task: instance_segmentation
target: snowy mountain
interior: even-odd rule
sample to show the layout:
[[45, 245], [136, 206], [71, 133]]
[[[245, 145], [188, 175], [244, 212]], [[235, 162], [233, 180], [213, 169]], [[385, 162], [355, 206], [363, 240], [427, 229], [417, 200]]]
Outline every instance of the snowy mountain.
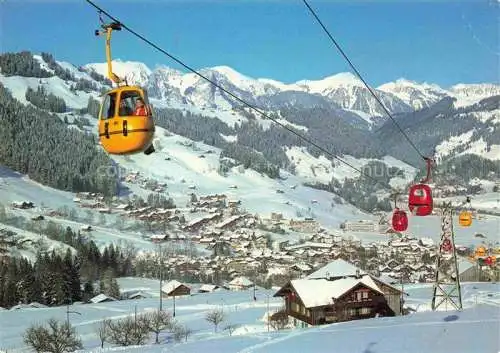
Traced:
[[403, 79], [399, 79], [394, 82], [384, 84], [378, 87], [379, 90], [393, 94], [409, 105], [415, 110], [419, 110], [423, 108], [429, 107], [448, 95], [450, 94], [437, 85], [424, 83], [420, 84], [416, 82]]
[[[113, 72], [123, 79], [127, 81], [128, 84], [139, 85], [141, 86], [146, 84], [152, 72], [145, 64], [139, 62], [129, 61], [122, 61], [118, 59], [113, 61]], [[83, 66], [83, 69], [90, 71], [94, 71], [106, 77], [107, 77], [107, 72], [108, 70], [107, 63], [91, 63]]]
[[[293, 85], [306, 92], [321, 95], [336, 103], [342, 108], [368, 115], [372, 118], [386, 115], [381, 107], [360, 80], [354, 75], [350, 73], [340, 73], [320, 80], [312, 81], [305, 80], [297, 82]], [[391, 94], [380, 90], [374, 89], [388, 110], [392, 113], [398, 113], [410, 111], [410, 107], [404, 102], [397, 97]]]
[[[285, 104], [289, 103], [289, 99], [282, 98], [295, 97], [294, 105], [305, 107], [328, 106], [346, 109], [352, 112], [371, 123], [373, 118], [383, 116], [384, 112], [359, 79], [349, 73], [341, 73], [317, 81], [303, 80], [290, 84], [267, 79], [256, 79], [248, 77], [226, 66], [219, 66], [200, 70], [201, 74], [250, 103], [269, 110], [278, 110]], [[186, 104], [224, 110], [240, 107], [242, 104], [193, 73], [185, 73], [166, 67], [159, 67], [150, 71], [144, 64], [135, 62], [124, 62], [117, 59], [115, 72], [119, 75], [123, 75], [128, 72], [129, 82], [146, 86], [151, 93], [151, 97], [164, 100], [170, 103], [181, 104]], [[412, 109], [409, 105], [393, 94], [378, 90], [379, 96], [389, 110], [395, 113], [406, 112]], [[85, 65], [86, 68], [93, 69], [102, 75], [107, 75], [107, 66], [102, 63]]]
[[500, 96], [500, 85], [496, 84], [458, 84], [451, 87], [449, 91], [449, 95], [457, 99], [455, 103], [455, 107], [460, 107], [472, 105], [477, 103], [484, 99], [494, 96]]
[[[250, 103], [271, 111], [276, 111], [293, 100], [292, 104], [296, 106], [309, 107], [327, 106], [340, 108], [353, 113], [370, 123], [377, 123], [386, 120], [385, 112], [358, 78], [351, 73], [341, 73], [317, 80], [302, 80], [288, 84], [265, 78], [253, 78], [246, 76], [227, 66], [217, 66], [210, 68], [202, 68], [200, 73]], [[184, 105], [211, 108], [219, 110], [230, 110], [242, 104], [193, 73], [186, 73], [163, 66], [152, 70], [142, 63], [117, 60], [113, 64], [118, 75], [126, 75], [130, 83], [145, 85], [153, 98], [159, 99], [172, 106]], [[391, 113], [404, 113], [429, 107], [445, 97], [452, 97], [456, 99], [455, 107], [471, 105], [487, 97], [500, 94], [500, 86], [492, 84], [461, 84], [453, 86], [449, 89], [444, 89], [435, 84], [421, 83], [404, 79], [400, 79], [394, 82], [390, 82], [373, 89]], [[91, 69], [105, 76], [108, 68], [103, 62], [85, 65], [85, 69]]]

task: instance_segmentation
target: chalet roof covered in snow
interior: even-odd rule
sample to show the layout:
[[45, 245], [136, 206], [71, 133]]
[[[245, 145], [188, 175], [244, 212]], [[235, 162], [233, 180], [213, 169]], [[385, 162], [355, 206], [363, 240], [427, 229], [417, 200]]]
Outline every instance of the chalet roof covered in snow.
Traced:
[[361, 276], [368, 273], [347, 262], [341, 259], [336, 260], [331, 262], [306, 277], [306, 279], [325, 279], [330, 277], [351, 276], [356, 276], [358, 270]]
[[204, 284], [200, 287], [199, 291], [208, 292], [212, 292], [219, 288], [217, 285], [211, 284]]
[[332, 304], [334, 299], [338, 298], [359, 284], [362, 284], [373, 290], [383, 294], [379, 287], [375, 283], [370, 276], [366, 275], [361, 278], [355, 278], [351, 277], [330, 281], [323, 279], [310, 280], [306, 279], [292, 280], [291, 284], [306, 307], [309, 308]]
[[179, 287], [183, 285], [186, 286], [180, 282], [176, 280], [173, 280], [169, 282], [162, 286], [162, 292], [169, 294], [170, 293]]
[[254, 283], [247, 278], [242, 276], [243, 277], [238, 277], [234, 278], [230, 283], [229, 281], [229, 285], [236, 286], [250, 286]]
[[116, 299], [108, 296], [102, 293], [90, 299], [90, 302], [95, 303], [100, 303], [106, 301], [116, 301]]

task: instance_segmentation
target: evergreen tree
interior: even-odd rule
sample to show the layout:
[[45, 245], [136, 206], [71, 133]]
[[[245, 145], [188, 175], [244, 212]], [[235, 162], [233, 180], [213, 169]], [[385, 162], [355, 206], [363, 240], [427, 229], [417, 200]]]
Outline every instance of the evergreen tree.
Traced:
[[87, 302], [96, 295], [91, 281], [85, 283], [83, 292], [82, 299], [83, 302]]
[[104, 294], [108, 296], [116, 299], [120, 299], [120, 289], [113, 270], [112, 269], [108, 269], [105, 274], [104, 276], [104, 280], [106, 284], [106, 291]]

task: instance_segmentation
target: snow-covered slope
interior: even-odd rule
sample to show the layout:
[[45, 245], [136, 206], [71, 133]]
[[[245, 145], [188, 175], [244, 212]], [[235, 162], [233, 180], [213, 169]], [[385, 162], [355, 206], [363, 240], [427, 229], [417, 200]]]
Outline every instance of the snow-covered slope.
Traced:
[[41, 78], [13, 76], [6, 77], [0, 74], [0, 82], [10, 91], [14, 98], [25, 104], [28, 103], [25, 96], [26, 90], [30, 88], [36, 91], [39, 86], [43, 87], [47, 93], [51, 93], [65, 100], [66, 106], [70, 109], [80, 109], [86, 107], [90, 96], [95, 99], [99, 99], [99, 95], [95, 92], [71, 91], [71, 83], [65, 81], [58, 77]]
[[[277, 331], [267, 326], [267, 314], [271, 315], [282, 306], [282, 298], [272, 298], [276, 290], [257, 289], [255, 302], [253, 298], [253, 290], [235, 292], [223, 290], [212, 293], [195, 293], [199, 285], [193, 285], [192, 296], [176, 297], [176, 319], [193, 331], [186, 342], [173, 343], [165, 333], [160, 336], [164, 344], [154, 345], [152, 340], [143, 346], [114, 347], [106, 343], [103, 351], [95, 329], [104, 318], [114, 320], [134, 315], [135, 308], [138, 314], [153, 311], [158, 307], [157, 289], [160, 284], [156, 281], [128, 278], [119, 281], [123, 291], [129, 292], [140, 289], [154, 297], [146, 299], [117, 301], [97, 304], [74, 304], [69, 309], [81, 315], [70, 315], [70, 321], [82, 339], [84, 349], [80, 352], [150, 352], [158, 353], [167, 351], [177, 353], [204, 352], [208, 353], [231, 352], [245, 353], [258, 352], [274, 353], [289, 352], [331, 352], [350, 353], [354, 352], [415, 353], [427, 352], [440, 353], [496, 353], [500, 348], [498, 337], [500, 320], [498, 284], [486, 283], [462, 283], [464, 310], [459, 312], [453, 310], [430, 312], [427, 305], [418, 306], [418, 312], [407, 316], [368, 319], [307, 328], [293, 328]], [[50, 317], [66, 321], [66, 307], [8, 310], [0, 311], [0, 340], [3, 349], [20, 353], [30, 351], [23, 343], [22, 333], [32, 324], [46, 322]], [[405, 286], [405, 291], [410, 295], [406, 298], [412, 303], [427, 304], [431, 301], [431, 284]], [[221, 328], [229, 324], [239, 325], [231, 335], [220, 328], [217, 333], [204, 318], [207, 312], [213, 309], [223, 309], [226, 316]], [[164, 298], [164, 310], [172, 312], [173, 304], [172, 299]]]
[[220, 162], [219, 158], [221, 150], [171, 133], [167, 137], [163, 128], [157, 128], [156, 139], [157, 153], [153, 154], [146, 158], [141, 155], [127, 157], [113, 156], [114, 160], [122, 167], [130, 171], [138, 171], [142, 174], [167, 183], [169, 195], [175, 198], [177, 204], [186, 204], [194, 186], [198, 194], [207, 194], [224, 193], [231, 199], [238, 199], [242, 201], [242, 207], [250, 212], [268, 215], [272, 212], [281, 212], [287, 218], [296, 218], [299, 213], [306, 213], [316, 218], [325, 226], [337, 228], [340, 223], [346, 219], [350, 219], [362, 217], [363, 213], [352, 206], [335, 204], [332, 199], [336, 195], [301, 185], [304, 180], [299, 176], [288, 173], [282, 172], [283, 179], [273, 179], [249, 169], [245, 169], [241, 166], [233, 167], [226, 177], [218, 173]]
[[500, 96], [500, 85], [496, 84], [458, 84], [453, 86], [449, 90], [449, 95], [456, 98], [455, 107], [462, 107], [472, 105], [476, 103], [485, 98], [493, 96]]
[[472, 142], [471, 139], [474, 131], [472, 130], [468, 132], [457, 136], [453, 136], [439, 144], [436, 148], [437, 156], [440, 158], [445, 158], [448, 156], [458, 156], [466, 154], [474, 154], [490, 160], [500, 160], [500, 144], [488, 145], [482, 137]]
[[[342, 183], [345, 178], [352, 179], [359, 179], [360, 173], [339, 160], [330, 161], [322, 155], [315, 157], [302, 147], [286, 148], [286, 154], [295, 166], [295, 174], [311, 182], [317, 182], [327, 184], [334, 178]], [[369, 170], [364, 168], [368, 163], [376, 161], [385, 163], [387, 168], [394, 167], [403, 170], [404, 175], [397, 175], [391, 176], [390, 184], [394, 187], [403, 186], [412, 181], [416, 174], [417, 170], [413, 167], [390, 156], [385, 156], [382, 160], [373, 159], [355, 158], [349, 155], [345, 155], [340, 158], [345, 162], [364, 173], [369, 174]]]

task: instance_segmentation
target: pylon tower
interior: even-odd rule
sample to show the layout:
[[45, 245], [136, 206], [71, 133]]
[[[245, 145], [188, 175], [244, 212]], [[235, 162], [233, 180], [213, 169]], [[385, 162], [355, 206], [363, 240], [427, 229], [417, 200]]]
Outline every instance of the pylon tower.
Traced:
[[442, 205], [441, 224], [441, 237], [436, 261], [435, 282], [433, 287], [432, 310], [434, 311], [441, 306], [449, 304], [457, 310], [462, 310], [462, 301], [458, 265], [455, 246], [453, 227], [453, 209], [450, 202]]

